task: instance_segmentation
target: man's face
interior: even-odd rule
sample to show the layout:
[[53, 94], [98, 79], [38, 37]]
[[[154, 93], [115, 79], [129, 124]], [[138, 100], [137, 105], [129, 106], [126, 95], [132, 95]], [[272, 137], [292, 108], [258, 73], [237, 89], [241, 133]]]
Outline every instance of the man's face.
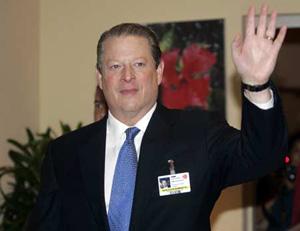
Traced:
[[146, 114], [156, 101], [158, 93], [158, 87], [161, 82], [163, 70], [163, 62], [156, 69], [154, 60], [151, 54], [151, 49], [147, 39], [139, 36], [121, 36], [109, 38], [103, 44], [103, 52], [101, 68], [102, 74], [98, 73], [99, 86], [102, 88], [109, 108], [112, 114], [121, 121], [130, 125], [135, 123]]
[[292, 159], [292, 163], [293, 165], [298, 166], [300, 163], [300, 140], [299, 140], [295, 142], [292, 148], [291, 155]]
[[107, 113], [107, 109], [104, 97], [102, 90], [97, 86], [95, 94], [94, 107], [94, 120], [97, 121], [101, 120], [106, 114]]
[[163, 180], [162, 183], [163, 187], [167, 187], [168, 185], [166, 180]]

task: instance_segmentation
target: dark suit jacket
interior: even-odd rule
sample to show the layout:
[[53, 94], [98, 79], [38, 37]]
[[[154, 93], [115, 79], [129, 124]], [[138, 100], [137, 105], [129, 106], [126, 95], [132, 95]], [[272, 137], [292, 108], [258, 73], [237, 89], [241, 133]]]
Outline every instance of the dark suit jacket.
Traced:
[[[263, 175], [279, 166], [285, 153], [286, 137], [286, 128], [277, 96], [275, 92], [275, 107], [265, 111], [259, 109], [245, 99], [243, 104], [242, 127], [241, 131], [232, 128], [223, 120], [218, 119], [214, 114], [201, 111], [189, 111], [169, 110], [159, 104], [151, 119], [143, 138], [140, 153], [131, 221], [130, 230], [138, 231], [175, 231], [210, 230], [210, 224], [209, 217], [214, 205], [222, 190], [226, 187], [248, 181]], [[101, 121], [97, 122], [61, 137], [51, 143], [42, 168], [42, 185], [37, 204], [33, 211], [28, 224], [27, 230], [80, 231], [84, 230], [95, 231], [109, 230], [104, 198], [104, 171], [106, 122], [106, 118]], [[189, 172], [190, 176], [191, 192], [181, 194], [159, 197], [158, 176], [169, 175], [168, 159], [174, 159], [176, 173]]]

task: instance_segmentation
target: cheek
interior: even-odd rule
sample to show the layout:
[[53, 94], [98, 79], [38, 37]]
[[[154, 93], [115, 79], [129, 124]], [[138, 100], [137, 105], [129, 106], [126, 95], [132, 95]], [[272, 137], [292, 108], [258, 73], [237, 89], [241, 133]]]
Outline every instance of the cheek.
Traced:
[[158, 91], [158, 83], [156, 78], [152, 78], [152, 79], [147, 81], [144, 85], [145, 89], [144, 90], [144, 94], [148, 97], [150, 98], [155, 97]]
[[113, 76], [105, 76], [105, 79], [103, 79], [102, 84], [103, 92], [105, 96], [105, 98], [108, 104], [109, 104], [115, 101], [117, 97], [116, 91], [117, 87], [117, 82], [115, 81], [114, 80]]
[[158, 89], [160, 83], [157, 77], [156, 76], [154, 77], [153, 78], [150, 84], [152, 89]]
[[117, 83], [115, 80], [116, 78], [113, 76], [108, 75], [106, 76], [102, 79], [102, 85], [104, 89], [103, 90], [109, 91], [115, 87]]

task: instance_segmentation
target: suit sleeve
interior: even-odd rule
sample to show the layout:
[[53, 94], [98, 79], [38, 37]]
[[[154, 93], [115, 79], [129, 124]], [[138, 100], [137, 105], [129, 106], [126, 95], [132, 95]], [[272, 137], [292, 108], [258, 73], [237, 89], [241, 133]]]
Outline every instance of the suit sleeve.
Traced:
[[51, 142], [48, 146], [48, 150], [45, 158], [43, 162], [41, 173], [41, 185], [39, 194], [35, 205], [29, 217], [25, 226], [24, 230], [29, 231], [47, 231], [54, 230], [59, 231], [63, 230], [62, 226], [61, 207], [61, 198], [58, 185], [56, 179], [53, 162], [51, 148]]
[[279, 167], [283, 164], [283, 158], [287, 151], [287, 130], [283, 114], [279, 97], [275, 88], [271, 87], [274, 93], [274, 107], [267, 110], [262, 110], [243, 97], [242, 118], [241, 130], [240, 131], [231, 127], [224, 121], [220, 120], [209, 129], [207, 140], [209, 151], [213, 155], [215, 178], [221, 190], [228, 186], [239, 184], [263, 176]]

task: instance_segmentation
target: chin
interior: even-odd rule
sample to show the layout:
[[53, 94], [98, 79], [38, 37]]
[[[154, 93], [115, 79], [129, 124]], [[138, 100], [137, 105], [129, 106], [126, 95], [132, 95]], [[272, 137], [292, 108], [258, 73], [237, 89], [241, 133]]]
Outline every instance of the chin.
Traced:
[[138, 107], [134, 105], [127, 105], [124, 107], [123, 105], [122, 109], [123, 107], [123, 111], [130, 113], [132, 112], [133, 113], [138, 111]]

